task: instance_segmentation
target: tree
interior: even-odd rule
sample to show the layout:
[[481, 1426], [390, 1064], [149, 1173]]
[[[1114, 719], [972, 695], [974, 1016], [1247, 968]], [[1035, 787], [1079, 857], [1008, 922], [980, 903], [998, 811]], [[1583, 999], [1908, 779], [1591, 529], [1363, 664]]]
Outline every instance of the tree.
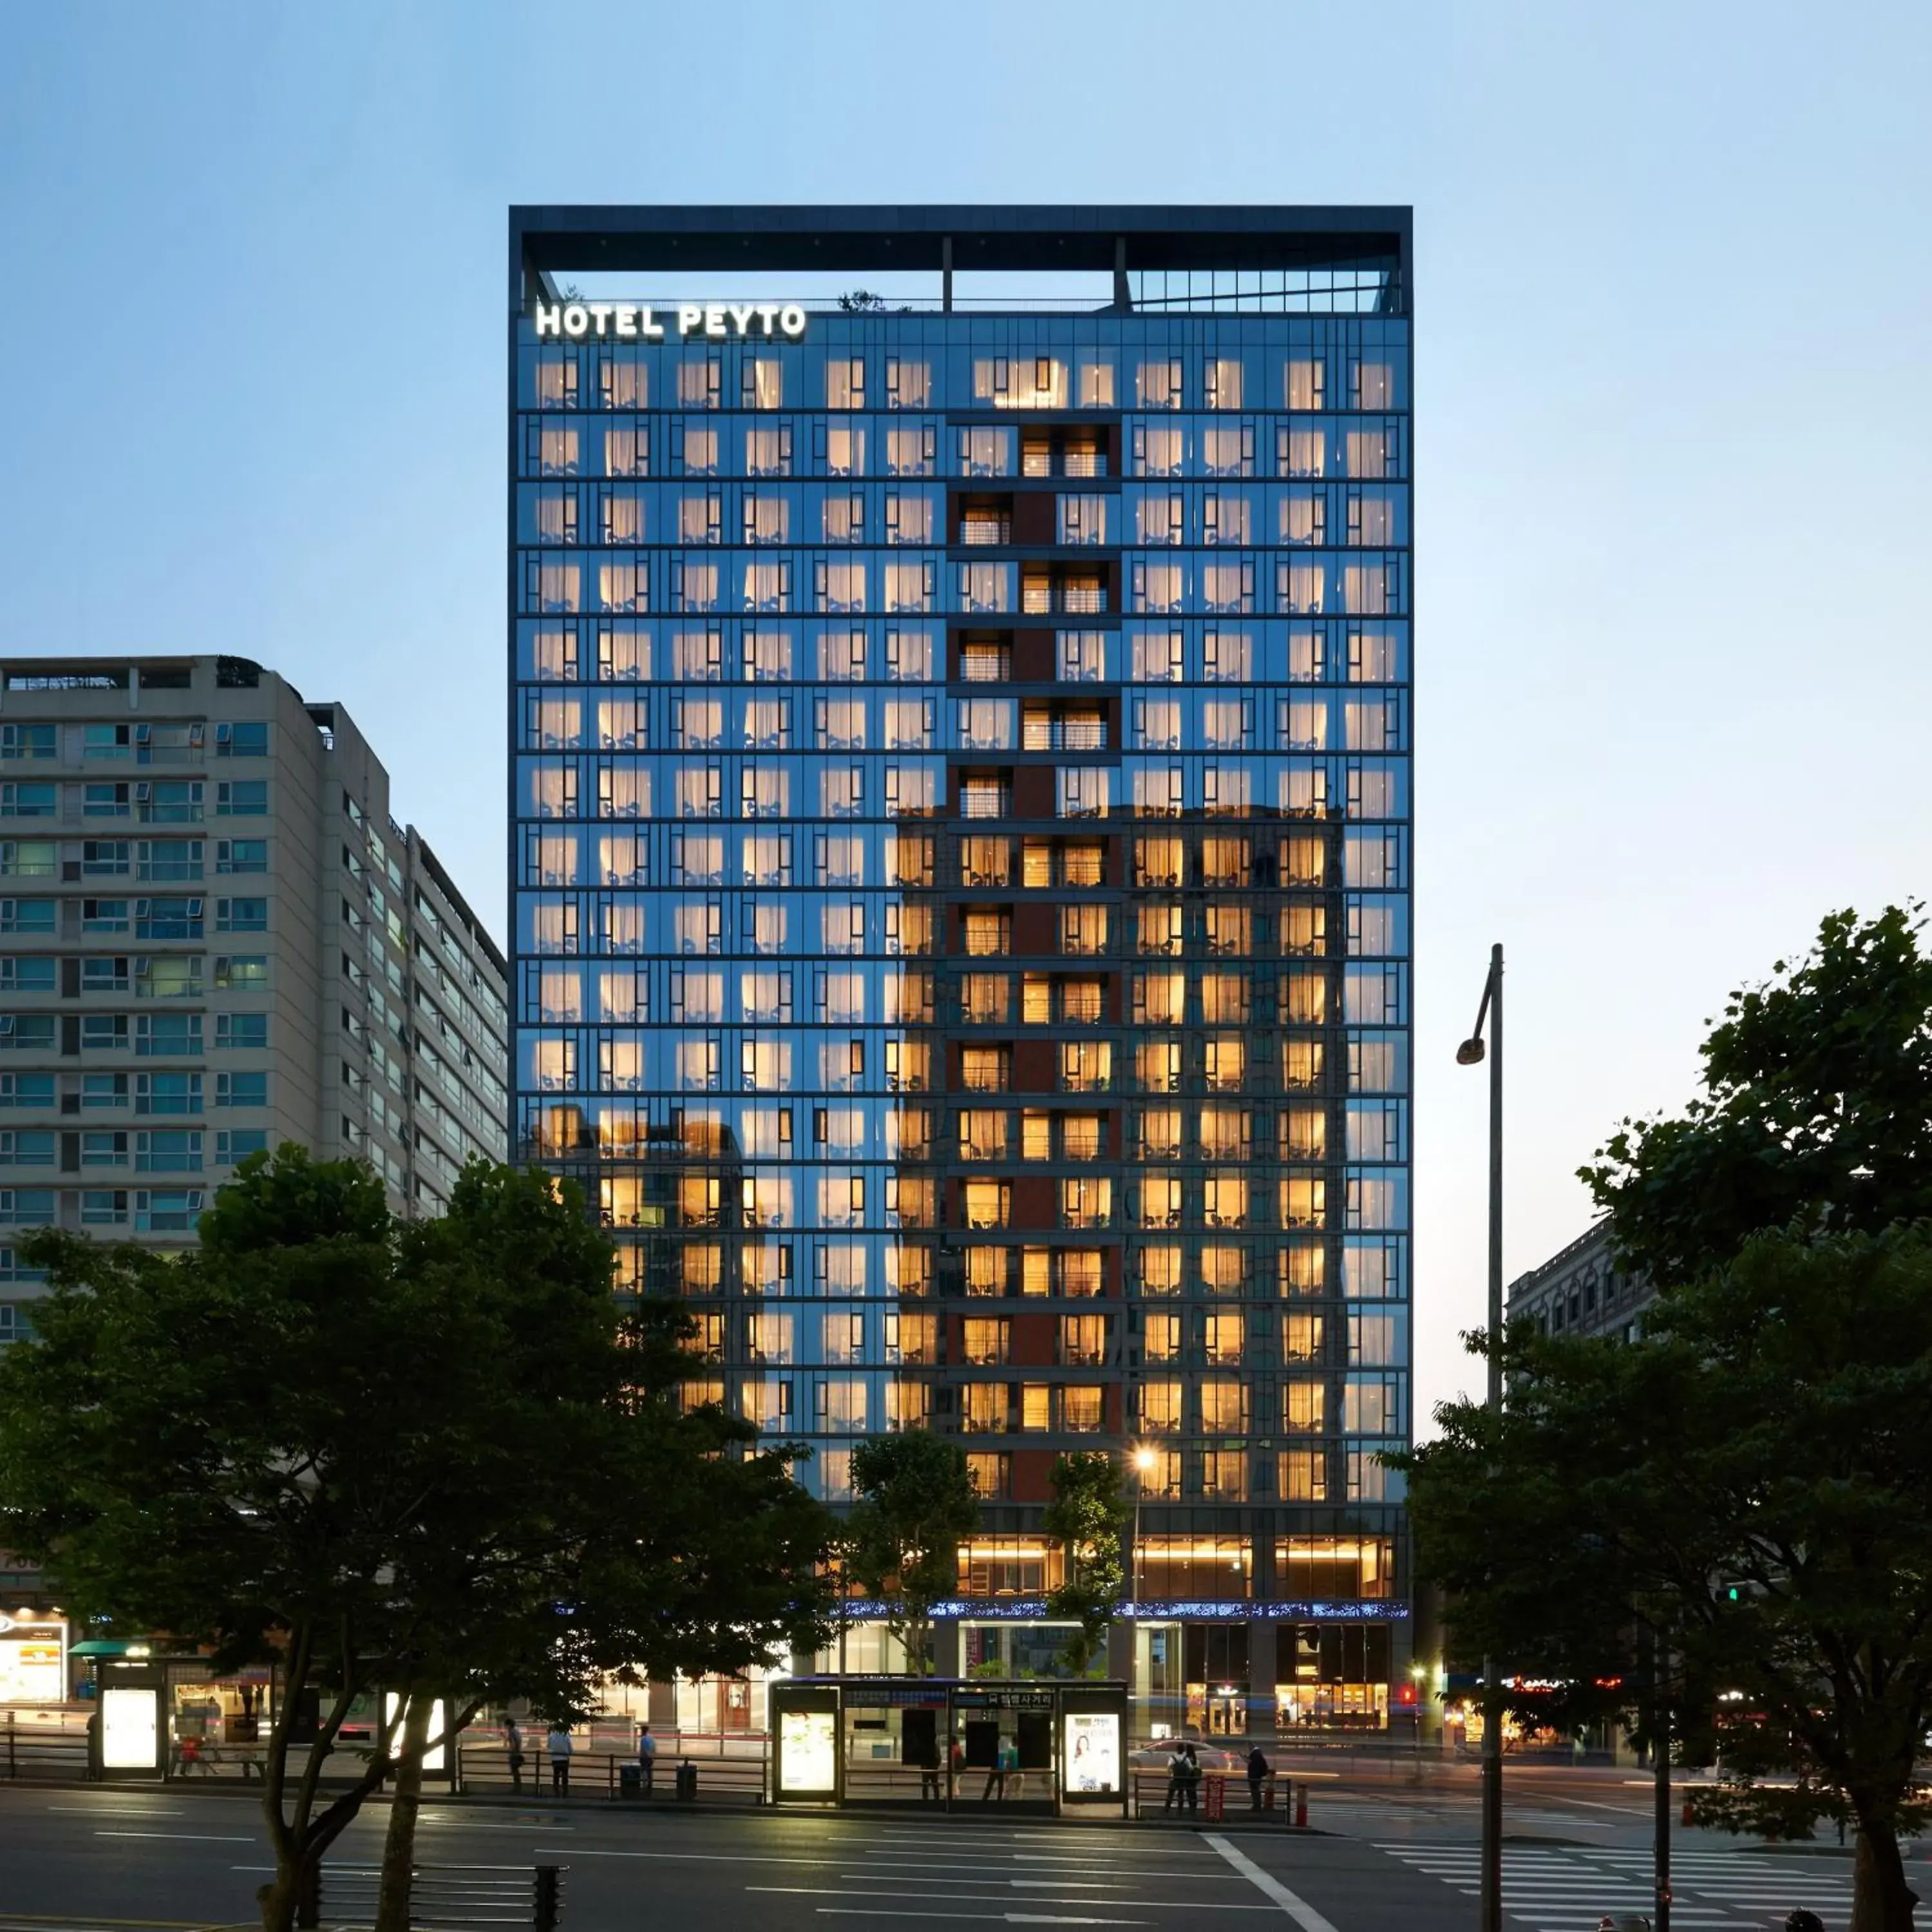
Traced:
[[920, 1432], [868, 1438], [854, 1448], [851, 1461], [852, 1485], [859, 1498], [846, 1525], [849, 1570], [864, 1588], [890, 1605], [889, 1628], [905, 1642], [910, 1671], [922, 1676], [930, 1670], [929, 1636], [932, 1606], [958, 1586], [958, 1544], [979, 1525], [979, 1503], [962, 1451], [946, 1438]]
[[[409, 1851], [430, 1700], [443, 1697], [454, 1731], [488, 1700], [526, 1695], [560, 1711], [586, 1708], [601, 1670], [743, 1656], [749, 1646], [820, 1630], [818, 1566], [830, 1521], [784, 1478], [784, 1454], [742, 1456], [744, 1430], [711, 1411], [683, 1417], [666, 1402], [682, 1317], [667, 1306], [620, 1328], [610, 1292], [610, 1252], [572, 1190], [478, 1162], [464, 1174], [445, 1222], [406, 1226], [390, 1216], [380, 1182], [356, 1162], [317, 1162], [287, 1146], [245, 1162], [202, 1220], [199, 1250], [176, 1258], [49, 1234], [33, 1250], [54, 1291], [38, 1311], [40, 1342], [0, 1361], [0, 1525], [9, 1544], [55, 1567], [80, 1608], [212, 1646], [217, 1667], [272, 1658], [283, 1685], [266, 1748], [262, 1800], [277, 1874], [261, 1893], [263, 1927], [282, 1932], [309, 1902], [321, 1858], [385, 1779], [399, 1780], [382, 1909], [385, 1925], [406, 1924]], [[323, 1803], [320, 1781], [356, 1700], [380, 1689], [401, 1697], [406, 1718], [342, 1793]], [[308, 1693], [323, 1698], [320, 1728], [304, 1759], [292, 1736]]]
[[1451, 1592], [1456, 1648], [1518, 1654], [1559, 1637], [1587, 1669], [1634, 1618], [1663, 1628], [1682, 1658], [1686, 1707], [1705, 1729], [1720, 1690], [1741, 1715], [1718, 1730], [1724, 1777], [1692, 1801], [1704, 1822], [1790, 1836], [1836, 1817], [1857, 1831], [1853, 1932], [1910, 1932], [1913, 1906], [1897, 1841], [1928, 1816], [1916, 1795], [1915, 1767], [1932, 1703], [1932, 1228], [1910, 1225], [1872, 1234], [1766, 1233], [1751, 1237], [1729, 1266], [1664, 1294], [1641, 1345], [1542, 1336], [1521, 1327], [1502, 1342], [1510, 1400], [1501, 1416], [1466, 1401], [1438, 1411], [1441, 1438], [1406, 1458], [1420, 1568]]
[[1121, 1469], [1113, 1456], [1099, 1450], [1060, 1455], [1050, 1473], [1054, 1498], [1042, 1515], [1042, 1528], [1063, 1546], [1064, 1580], [1046, 1600], [1048, 1616], [1073, 1622], [1077, 1628], [1061, 1651], [1061, 1660], [1073, 1676], [1084, 1677], [1103, 1649], [1126, 1579], [1124, 1541], [1131, 1510], [1123, 1498]]
[[1796, 964], [1779, 961], [1768, 982], [1735, 991], [1702, 1046], [1702, 1094], [1678, 1116], [1625, 1120], [1580, 1174], [1612, 1219], [1612, 1242], [1622, 1258], [1663, 1288], [1726, 1265], [1756, 1230], [1792, 1226], [1869, 1232], [1932, 1215], [1932, 961], [1921, 949], [1918, 907], [1890, 908], [1868, 922], [1847, 910], [1826, 917], [1814, 949]]

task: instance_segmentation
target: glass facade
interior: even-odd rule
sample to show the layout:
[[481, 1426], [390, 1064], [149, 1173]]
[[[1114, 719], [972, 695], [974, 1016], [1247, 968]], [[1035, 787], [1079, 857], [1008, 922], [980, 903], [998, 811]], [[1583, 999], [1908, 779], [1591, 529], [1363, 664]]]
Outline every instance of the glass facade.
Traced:
[[[526, 1153], [577, 1176], [620, 1246], [620, 1291], [686, 1297], [700, 1324], [688, 1392], [814, 1448], [805, 1478], [831, 1502], [847, 1498], [851, 1445], [874, 1431], [934, 1428], [957, 1434], [987, 1504], [984, 1544], [962, 1554], [962, 1596], [1022, 1604], [1049, 1583], [1038, 1517], [1057, 1453], [1100, 1448], [1139, 1454], [1141, 1677], [1215, 1657], [1214, 1630], [1239, 1628], [1244, 1670], [1282, 1722], [1324, 1721], [1298, 1672], [1324, 1670], [1322, 1618], [1355, 1631], [1354, 1672], [1321, 1707], [1372, 1723], [1390, 1670], [1388, 1615], [1407, 1588], [1396, 1484], [1375, 1456], [1409, 1434], [1411, 338], [1399, 287], [1372, 313], [1270, 313], [1227, 302], [1043, 313], [810, 309], [801, 339], [538, 334], [530, 304], [514, 326], [511, 592], [516, 1134]], [[1245, 1640], [1251, 1622], [1276, 1637], [1270, 1666]]]

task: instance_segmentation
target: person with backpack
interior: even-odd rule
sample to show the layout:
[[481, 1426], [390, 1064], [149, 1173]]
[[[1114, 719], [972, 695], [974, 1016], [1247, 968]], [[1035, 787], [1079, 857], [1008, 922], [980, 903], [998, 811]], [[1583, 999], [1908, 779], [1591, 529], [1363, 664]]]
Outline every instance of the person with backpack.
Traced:
[[520, 1792], [524, 1754], [523, 1734], [514, 1717], [506, 1714], [504, 1722], [502, 1735], [507, 1763], [512, 1783], [513, 1791]]
[[1267, 1758], [1258, 1744], [1252, 1747], [1246, 1761], [1246, 1771], [1251, 1798], [1251, 1810], [1258, 1814], [1262, 1810], [1264, 1784], [1270, 1773]]
[[1182, 1788], [1186, 1810], [1191, 1814], [1198, 1810], [1199, 1789], [1203, 1772], [1194, 1744], [1190, 1741], [1184, 1744], [1181, 1754], [1183, 1759]]

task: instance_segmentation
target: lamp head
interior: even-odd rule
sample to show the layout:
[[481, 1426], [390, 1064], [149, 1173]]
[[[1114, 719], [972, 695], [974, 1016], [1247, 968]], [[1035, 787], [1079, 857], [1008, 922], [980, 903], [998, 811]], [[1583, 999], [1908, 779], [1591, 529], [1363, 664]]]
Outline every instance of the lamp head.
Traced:
[[1134, 1450], [1132, 1458], [1134, 1467], [1139, 1473], [1145, 1474], [1154, 1469], [1156, 1462], [1156, 1453], [1150, 1448], [1143, 1447]]
[[1470, 1038], [1460, 1044], [1456, 1049], [1456, 1059], [1458, 1065], [1471, 1066], [1480, 1063], [1485, 1057], [1486, 1049], [1484, 1041], [1479, 1036]]

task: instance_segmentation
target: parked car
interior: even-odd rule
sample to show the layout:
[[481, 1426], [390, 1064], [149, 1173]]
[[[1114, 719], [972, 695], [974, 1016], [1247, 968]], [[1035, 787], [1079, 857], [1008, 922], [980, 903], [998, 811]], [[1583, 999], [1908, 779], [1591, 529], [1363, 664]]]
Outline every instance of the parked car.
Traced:
[[[1192, 1741], [1196, 1756], [1204, 1774], [1212, 1773], [1245, 1776], [1246, 1754], [1196, 1741]], [[1130, 1761], [1134, 1769], [1166, 1772], [1174, 1754], [1174, 1744], [1165, 1741], [1132, 1752]]]

